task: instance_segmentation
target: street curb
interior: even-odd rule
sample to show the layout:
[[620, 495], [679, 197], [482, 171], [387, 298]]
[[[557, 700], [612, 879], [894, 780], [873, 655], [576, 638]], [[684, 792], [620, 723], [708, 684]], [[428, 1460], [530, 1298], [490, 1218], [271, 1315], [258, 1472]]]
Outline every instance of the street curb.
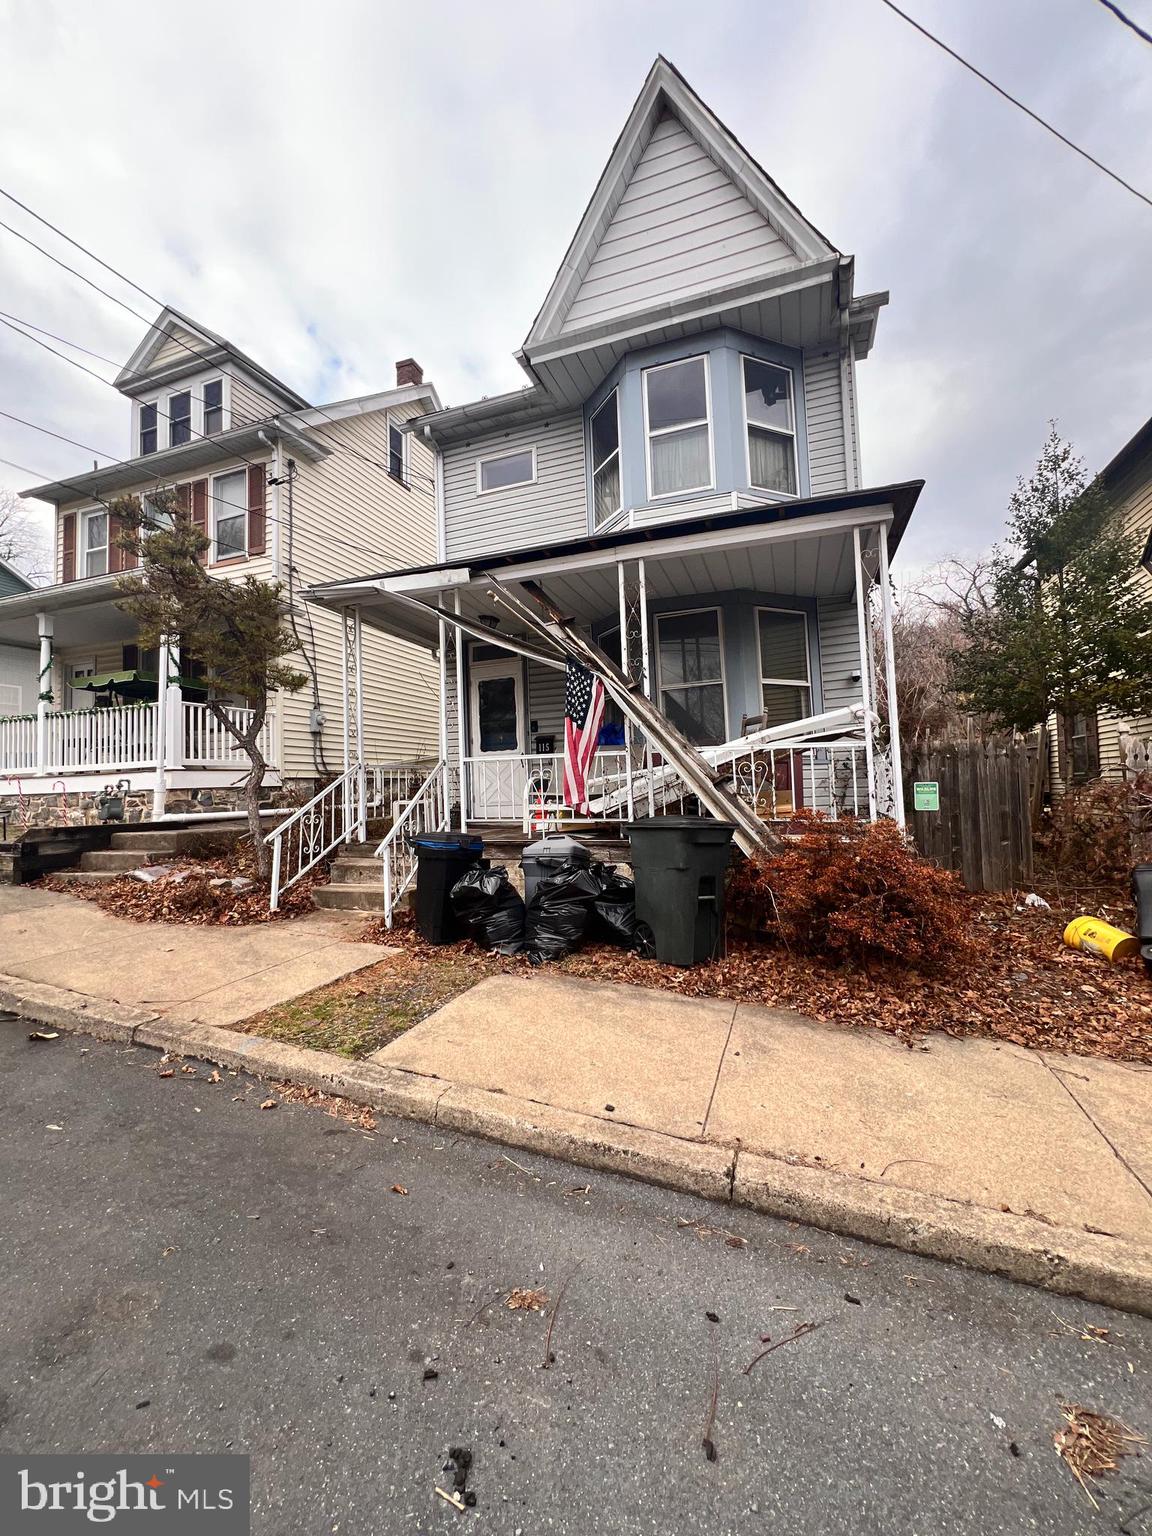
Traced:
[[616, 1173], [931, 1258], [955, 1262], [1041, 1288], [1152, 1317], [1152, 1252], [1119, 1238], [1051, 1225], [1042, 1221], [708, 1142], [692, 1140], [393, 1068], [213, 1026], [175, 1022], [151, 1012], [0, 974], [0, 1008], [54, 1027], [200, 1059], [269, 1079], [285, 1080], [392, 1114], [564, 1160], [577, 1166]]

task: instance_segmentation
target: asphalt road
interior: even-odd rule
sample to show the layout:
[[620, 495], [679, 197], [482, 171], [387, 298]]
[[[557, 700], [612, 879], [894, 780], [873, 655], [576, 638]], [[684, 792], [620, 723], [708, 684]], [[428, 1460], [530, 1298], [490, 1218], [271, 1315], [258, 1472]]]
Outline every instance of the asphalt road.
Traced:
[[[494, 1533], [891, 1532], [1102, 1532], [1152, 1536], [1152, 1451], [1098, 1486], [1096, 1512], [1052, 1449], [1061, 1400], [1096, 1407], [1152, 1432], [1152, 1322], [899, 1254], [395, 1120], [372, 1135], [301, 1104], [260, 1110], [268, 1090], [240, 1076], [160, 1078], [157, 1055], [73, 1037], [31, 1044], [26, 1024], [0, 1021], [0, 1451], [243, 1451], [251, 1454], [257, 1534], [370, 1536], [472, 1527]], [[437, 1497], [448, 1446], [469, 1447], [476, 1507], [460, 1514]], [[568, 1282], [552, 1332], [553, 1366], [542, 1370], [549, 1313], [510, 1310], [502, 1299], [515, 1287], [557, 1292]], [[744, 1371], [766, 1334], [779, 1341], [801, 1323], [821, 1324]], [[714, 1462], [701, 1447], [715, 1385]], [[1107, 1343], [1077, 1337], [1080, 1323], [1111, 1329]], [[744, 1245], [680, 1224], [729, 1229]]]

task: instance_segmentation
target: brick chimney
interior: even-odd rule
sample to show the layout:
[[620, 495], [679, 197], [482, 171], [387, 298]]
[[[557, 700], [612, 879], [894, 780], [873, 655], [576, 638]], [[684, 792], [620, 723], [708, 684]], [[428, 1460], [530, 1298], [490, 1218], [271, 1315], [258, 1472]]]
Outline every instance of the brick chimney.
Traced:
[[423, 381], [423, 370], [414, 358], [407, 358], [396, 362], [396, 384], [398, 388], [410, 385], [419, 386]]

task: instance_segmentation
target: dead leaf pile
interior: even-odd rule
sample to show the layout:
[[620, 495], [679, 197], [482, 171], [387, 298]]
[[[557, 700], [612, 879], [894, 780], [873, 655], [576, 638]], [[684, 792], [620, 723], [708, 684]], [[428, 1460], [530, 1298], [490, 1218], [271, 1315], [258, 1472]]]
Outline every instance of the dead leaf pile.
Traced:
[[1067, 1425], [1054, 1433], [1053, 1440], [1056, 1452], [1067, 1465], [1094, 1506], [1098, 1507], [1086, 1480], [1117, 1470], [1121, 1457], [1139, 1454], [1139, 1448], [1149, 1443], [1144, 1437], [1136, 1434], [1120, 1421], [1082, 1406], [1062, 1403], [1061, 1408]]
[[547, 1307], [550, 1298], [547, 1291], [522, 1288], [513, 1288], [505, 1298], [505, 1305], [511, 1310], [523, 1310], [541, 1312]]
[[376, 1130], [376, 1121], [372, 1109], [343, 1097], [327, 1094], [315, 1089], [284, 1081], [272, 1085], [282, 1102], [304, 1104], [320, 1109], [329, 1116], [343, 1120], [360, 1130], [371, 1132]]

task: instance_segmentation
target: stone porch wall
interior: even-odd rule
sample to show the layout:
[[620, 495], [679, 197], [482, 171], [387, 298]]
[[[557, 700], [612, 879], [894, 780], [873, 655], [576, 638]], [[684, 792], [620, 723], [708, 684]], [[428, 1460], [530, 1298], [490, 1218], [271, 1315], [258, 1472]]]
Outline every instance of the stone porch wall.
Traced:
[[[3, 818], [7, 819], [7, 839], [17, 838], [27, 828], [55, 826], [90, 825], [100, 823], [96, 800], [105, 786], [101, 783], [94, 783], [91, 791], [21, 796], [6, 787], [0, 790], [0, 835], [3, 831]], [[187, 816], [244, 808], [243, 790], [233, 787], [192, 790], [168, 790], [166, 810], [167, 815]], [[278, 788], [266, 790], [261, 798], [264, 805], [293, 807], [305, 803], [317, 791], [313, 780], [290, 780]], [[153, 792], [149, 790], [131, 790], [125, 797], [123, 824], [147, 823], [152, 819]]]

